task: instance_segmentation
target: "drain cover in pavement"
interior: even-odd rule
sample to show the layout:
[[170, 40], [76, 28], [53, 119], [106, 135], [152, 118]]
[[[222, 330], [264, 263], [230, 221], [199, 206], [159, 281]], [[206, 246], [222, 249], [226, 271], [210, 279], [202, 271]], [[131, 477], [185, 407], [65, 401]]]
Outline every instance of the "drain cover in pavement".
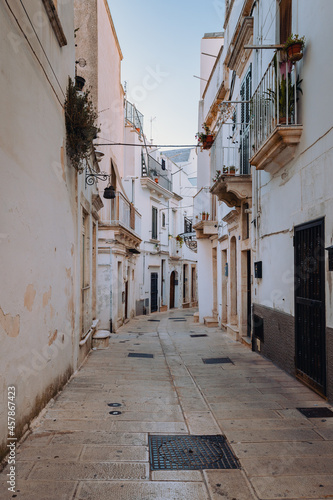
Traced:
[[130, 353], [129, 352], [128, 357], [143, 358], [153, 358], [154, 356], [153, 354], [143, 353]]
[[109, 403], [108, 406], [111, 407], [120, 407], [123, 405], [120, 403]]
[[156, 319], [148, 319], [149, 322], [160, 322], [160, 320]]
[[333, 413], [329, 408], [325, 407], [312, 407], [310, 408], [298, 408], [296, 409], [302, 413], [302, 414], [308, 418], [331, 418], [333, 417]]
[[212, 358], [202, 359], [205, 364], [218, 364], [233, 363], [230, 358], [226, 357], [227, 358]]
[[123, 413], [120, 411], [112, 411], [108, 413], [111, 415], [120, 415]]
[[208, 335], [206, 334], [194, 334], [190, 335], [190, 337], [195, 338], [204, 337], [208, 337]]
[[186, 321], [185, 317], [170, 317], [167, 319], [176, 320], [185, 320]]
[[157, 435], [155, 436], [149, 436], [149, 442], [150, 464], [151, 470], [192, 470], [215, 469], [235, 469], [239, 468], [237, 460], [230, 448], [224, 437], [220, 435], [214, 436], [213, 435], [203, 436], [180, 435], [168, 436]]

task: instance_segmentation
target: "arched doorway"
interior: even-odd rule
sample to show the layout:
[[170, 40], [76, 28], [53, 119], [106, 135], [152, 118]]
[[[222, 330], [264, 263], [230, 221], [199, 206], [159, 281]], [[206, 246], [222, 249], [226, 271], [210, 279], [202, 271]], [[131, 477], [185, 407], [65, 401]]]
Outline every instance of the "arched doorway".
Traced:
[[170, 303], [169, 307], [170, 309], [175, 308], [175, 295], [176, 277], [176, 272], [174, 271], [172, 271], [170, 277]]

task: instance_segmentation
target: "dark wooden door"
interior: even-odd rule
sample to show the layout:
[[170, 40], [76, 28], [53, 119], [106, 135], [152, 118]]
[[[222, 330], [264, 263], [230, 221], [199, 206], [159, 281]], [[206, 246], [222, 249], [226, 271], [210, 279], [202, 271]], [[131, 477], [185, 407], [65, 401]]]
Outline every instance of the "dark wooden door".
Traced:
[[326, 393], [326, 361], [325, 328], [325, 260], [324, 237], [324, 218], [295, 228], [295, 317], [296, 375], [324, 396]]
[[155, 312], [158, 311], [158, 273], [151, 273], [151, 312]]
[[247, 252], [247, 336], [250, 337], [251, 335], [251, 323], [252, 319], [251, 308], [252, 303], [251, 288], [251, 252], [249, 249]]
[[170, 276], [170, 303], [169, 308], [171, 309], [175, 307], [175, 271], [173, 271]]
[[126, 281], [125, 284], [125, 319], [128, 319], [128, 281]]

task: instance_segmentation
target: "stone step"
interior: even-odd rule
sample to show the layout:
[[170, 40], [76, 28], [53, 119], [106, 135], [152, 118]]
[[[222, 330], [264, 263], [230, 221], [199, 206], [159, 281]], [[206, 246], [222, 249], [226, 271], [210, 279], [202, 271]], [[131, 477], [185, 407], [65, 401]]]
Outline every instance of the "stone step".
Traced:
[[204, 324], [208, 327], [215, 328], [213, 327], [218, 327], [219, 325], [217, 318], [213, 317], [204, 317]]
[[231, 324], [227, 324], [226, 327], [227, 334], [228, 334], [235, 340], [240, 340], [239, 330], [238, 325]]
[[199, 312], [195, 312], [197, 313], [194, 313], [193, 317], [194, 319], [194, 323], [199, 323]]

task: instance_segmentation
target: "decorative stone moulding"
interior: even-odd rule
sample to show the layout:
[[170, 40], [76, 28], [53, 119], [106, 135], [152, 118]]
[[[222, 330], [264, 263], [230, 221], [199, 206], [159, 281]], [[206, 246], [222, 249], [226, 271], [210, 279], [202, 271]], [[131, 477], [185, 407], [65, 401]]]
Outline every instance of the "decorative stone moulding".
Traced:
[[273, 174], [290, 162], [294, 157], [296, 148], [299, 143], [303, 129], [303, 125], [295, 125], [285, 126], [277, 126], [270, 136], [252, 158], [250, 158], [250, 164], [255, 166], [257, 170], [264, 170]]
[[218, 197], [219, 201], [223, 201], [230, 207], [240, 207], [242, 200], [252, 198], [252, 179], [251, 175], [223, 175], [215, 182], [210, 191], [210, 192]]
[[239, 32], [232, 49], [229, 57], [228, 66], [230, 69], [236, 71], [237, 75], [240, 77], [251, 54], [251, 50], [243, 48], [246, 45], [250, 45], [253, 39], [253, 17], [249, 16], [245, 17], [241, 26]]

